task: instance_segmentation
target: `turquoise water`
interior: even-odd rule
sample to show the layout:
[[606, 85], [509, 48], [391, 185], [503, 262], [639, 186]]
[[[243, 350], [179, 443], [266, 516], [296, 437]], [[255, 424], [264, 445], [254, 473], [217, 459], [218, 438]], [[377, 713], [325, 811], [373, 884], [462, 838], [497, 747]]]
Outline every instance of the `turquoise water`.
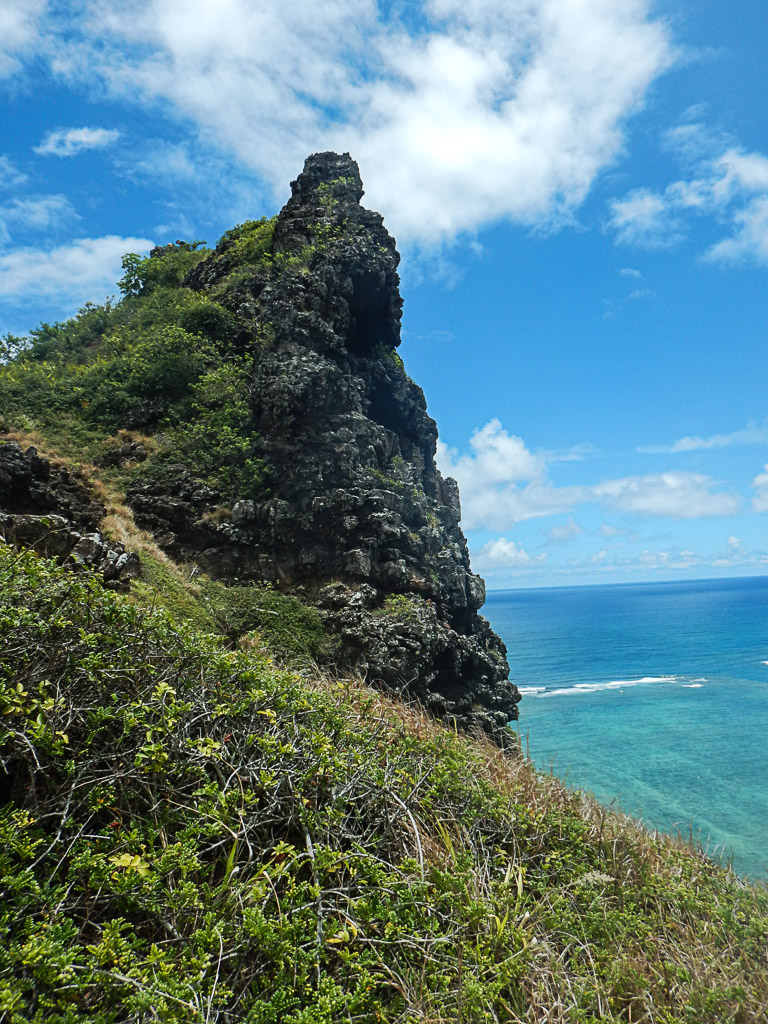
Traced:
[[580, 788], [665, 831], [694, 835], [711, 854], [729, 859], [739, 873], [765, 879], [768, 870], [768, 577], [490, 592], [483, 612], [507, 645], [512, 678], [524, 694], [516, 727], [536, 764]]

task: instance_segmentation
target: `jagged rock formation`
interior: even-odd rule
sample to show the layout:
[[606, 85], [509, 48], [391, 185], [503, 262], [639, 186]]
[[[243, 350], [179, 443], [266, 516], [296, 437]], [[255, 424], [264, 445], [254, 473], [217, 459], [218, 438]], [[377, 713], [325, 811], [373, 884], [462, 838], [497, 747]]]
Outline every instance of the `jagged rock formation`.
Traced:
[[126, 589], [140, 573], [140, 561], [136, 552], [126, 552], [123, 545], [106, 539], [97, 528], [105, 514], [105, 508], [96, 500], [82, 477], [39, 456], [37, 450], [31, 446], [24, 451], [17, 442], [0, 442], [0, 538], [7, 543], [31, 548], [49, 557], [53, 557], [72, 568], [87, 567], [99, 572], [105, 585], [115, 589]]
[[185, 284], [210, 291], [244, 324], [240, 343], [253, 356], [252, 403], [259, 434], [256, 451], [270, 469], [270, 497], [239, 500], [220, 523], [205, 514], [216, 505], [217, 495], [180, 467], [163, 486], [152, 480], [136, 483], [128, 497], [137, 519], [175, 555], [200, 562], [207, 571], [227, 580], [268, 579], [317, 603], [329, 628], [341, 637], [341, 661], [364, 672], [368, 678], [416, 695], [433, 711], [496, 732], [515, 717], [519, 693], [508, 681], [504, 645], [477, 612], [485, 600], [484, 582], [470, 570], [466, 543], [459, 526], [459, 497], [455, 481], [442, 478], [435, 465], [436, 425], [428, 415], [422, 391], [407, 376], [398, 355], [401, 309], [396, 247], [380, 216], [360, 206], [363, 190], [357, 165], [349, 156], [325, 153], [310, 157], [275, 225], [270, 251], [245, 271], [232, 275], [233, 241], [225, 237], [215, 252], [192, 271]]

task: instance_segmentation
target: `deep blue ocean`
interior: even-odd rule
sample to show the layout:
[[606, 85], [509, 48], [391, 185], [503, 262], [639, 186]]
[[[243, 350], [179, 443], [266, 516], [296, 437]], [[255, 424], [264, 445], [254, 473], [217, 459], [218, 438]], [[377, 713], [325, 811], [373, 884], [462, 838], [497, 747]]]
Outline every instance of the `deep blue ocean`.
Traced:
[[523, 693], [517, 730], [536, 765], [659, 829], [697, 838], [710, 855], [731, 861], [738, 873], [765, 880], [768, 873], [768, 576], [700, 581], [536, 589], [490, 592], [483, 613], [507, 645], [511, 677]]

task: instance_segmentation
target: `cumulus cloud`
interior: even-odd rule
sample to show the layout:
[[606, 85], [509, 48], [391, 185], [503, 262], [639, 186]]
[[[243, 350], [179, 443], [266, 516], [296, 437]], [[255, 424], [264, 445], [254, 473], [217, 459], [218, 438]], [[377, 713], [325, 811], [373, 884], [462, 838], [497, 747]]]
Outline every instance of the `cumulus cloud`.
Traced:
[[704, 438], [697, 436], [685, 436], [672, 444], [666, 445], [641, 446], [637, 448], [638, 453], [649, 454], [666, 454], [715, 449], [737, 445], [764, 444], [768, 443], [768, 421], [761, 426], [749, 425], [745, 428], [734, 431], [728, 434], [717, 434]]
[[196, 165], [186, 145], [171, 143], [161, 139], [153, 139], [145, 142], [138, 152], [134, 149], [119, 160], [119, 165], [122, 172], [133, 178], [145, 177], [187, 181], [195, 178], [198, 172]]
[[598, 504], [607, 509], [644, 516], [680, 519], [734, 515], [740, 510], [740, 500], [734, 493], [717, 490], [718, 482], [705, 474], [674, 471], [609, 480], [590, 485], [558, 486], [550, 479], [550, 467], [556, 460], [548, 461], [545, 454], [531, 452], [521, 438], [508, 434], [497, 418], [472, 434], [469, 444], [471, 452], [462, 453], [438, 444], [438, 462], [442, 472], [457, 479], [461, 492], [464, 526], [468, 529], [505, 530], [515, 523], [530, 519], [568, 513], [581, 504]]
[[689, 549], [672, 548], [660, 550], [644, 550], [634, 561], [637, 567], [646, 571], [671, 570], [687, 570], [701, 564], [705, 560]]
[[184, 5], [146, 0], [92, 0], [48, 51], [55, 72], [99, 84], [114, 94], [141, 102], [159, 102], [198, 125], [201, 136], [228, 150], [279, 191], [312, 149], [349, 150], [361, 163], [370, 205], [381, 210], [401, 241], [442, 242], [504, 217], [526, 224], [561, 223], [583, 199], [598, 172], [622, 153], [624, 121], [641, 107], [647, 88], [676, 59], [666, 24], [653, 16], [651, 0], [472, 0], [424, 0], [407, 6], [367, 0], [328, 0], [320, 6], [299, 0], [257, 5], [247, 0], [190, 0]]
[[709, 261], [728, 263], [754, 262], [768, 265], [768, 157], [761, 153], [745, 151], [698, 122], [681, 125], [666, 134], [663, 144], [693, 171], [692, 176], [672, 182], [661, 192], [645, 188], [635, 189], [610, 203], [611, 215], [609, 224], [618, 243], [651, 248], [669, 247], [685, 239], [689, 217], [697, 215], [716, 216], [730, 226], [731, 234], [713, 245], [703, 255]]
[[[490, 572], [501, 569], [521, 570], [538, 568], [544, 565], [547, 559], [546, 552], [536, 556], [531, 556], [522, 546], [513, 541], [501, 537], [489, 542], [478, 552], [473, 554], [472, 560], [474, 568], [482, 572]], [[518, 574], [514, 571], [512, 575]]]
[[0, 78], [6, 78], [18, 72], [22, 66], [24, 56], [39, 45], [39, 27], [48, 5], [46, 0], [1, 0], [0, 5]]
[[76, 211], [67, 197], [61, 194], [30, 196], [23, 198], [16, 198], [0, 207], [0, 219], [7, 221], [23, 222], [27, 227], [40, 228], [47, 228], [59, 223], [63, 220], [77, 216]]
[[40, 144], [33, 149], [38, 155], [51, 155], [59, 157], [71, 157], [85, 150], [102, 149], [111, 145], [119, 138], [121, 133], [116, 130], [95, 127], [83, 127], [51, 131]]
[[547, 479], [548, 470], [545, 458], [530, 451], [521, 438], [508, 434], [498, 419], [494, 419], [473, 433], [469, 443], [472, 452], [461, 454], [438, 441], [438, 462], [442, 471], [458, 480], [462, 497], [463, 523], [470, 529], [482, 526], [501, 531], [511, 524], [526, 519], [555, 514], [566, 510], [575, 503], [574, 488], [554, 489]]
[[624, 198], [612, 201], [610, 227], [614, 230], [617, 243], [653, 248], [669, 247], [682, 240], [684, 236], [679, 218], [675, 215], [675, 209], [666, 196], [655, 193], [648, 189], [641, 188], [630, 191]]
[[6, 244], [10, 242], [15, 228], [19, 228], [26, 234], [53, 228], [65, 222], [74, 220], [78, 216], [74, 208], [66, 196], [59, 194], [53, 195], [35, 195], [22, 198], [17, 198], [0, 205], [0, 241]]
[[103, 301], [104, 295], [114, 288], [114, 282], [121, 274], [121, 258], [127, 252], [147, 252], [154, 244], [148, 239], [110, 235], [98, 238], [81, 238], [70, 244], [46, 250], [35, 248], [22, 248], [0, 256], [0, 295], [21, 303], [28, 300], [53, 299], [74, 309], [88, 301]]
[[564, 567], [547, 565], [547, 577], [592, 577], [596, 574], [606, 577], [617, 576], [636, 579], [641, 576], [668, 578], [671, 574], [686, 573], [695, 568], [698, 572], [732, 570], [755, 570], [764, 571], [768, 561], [768, 552], [758, 549], [746, 550], [740, 541], [735, 546], [732, 542], [738, 538], [729, 538], [725, 550], [714, 552], [698, 552], [686, 547], [645, 548], [636, 554], [615, 554], [604, 548], [583, 558], [571, 558]]
[[682, 519], [734, 515], [740, 511], [740, 502], [736, 495], [726, 492], [711, 490], [717, 484], [712, 478], [702, 474], [672, 471], [654, 475], [629, 477], [600, 483], [589, 489], [594, 498], [612, 509], [649, 516], [658, 516]]
[[710, 261], [735, 264], [739, 263], [756, 262], [768, 265], [768, 194], [751, 202], [744, 209], [737, 212], [734, 218], [734, 233], [731, 237], [724, 239], [710, 247], [705, 254]]

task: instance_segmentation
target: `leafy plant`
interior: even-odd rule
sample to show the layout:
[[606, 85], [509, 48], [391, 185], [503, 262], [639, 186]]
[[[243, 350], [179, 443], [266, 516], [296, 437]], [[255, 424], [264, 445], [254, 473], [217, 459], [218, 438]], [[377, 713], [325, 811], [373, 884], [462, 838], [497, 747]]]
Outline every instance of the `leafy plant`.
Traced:
[[276, 217], [246, 221], [224, 233], [219, 244], [224, 246], [227, 262], [232, 268], [244, 265], [254, 266], [271, 255], [276, 219]]
[[122, 259], [124, 276], [117, 282], [121, 292], [125, 297], [145, 295], [160, 287], [179, 287], [188, 272], [211, 251], [199, 248], [205, 244], [201, 241], [187, 242], [182, 241], [153, 249], [148, 257], [142, 257], [135, 253], [128, 253]]

